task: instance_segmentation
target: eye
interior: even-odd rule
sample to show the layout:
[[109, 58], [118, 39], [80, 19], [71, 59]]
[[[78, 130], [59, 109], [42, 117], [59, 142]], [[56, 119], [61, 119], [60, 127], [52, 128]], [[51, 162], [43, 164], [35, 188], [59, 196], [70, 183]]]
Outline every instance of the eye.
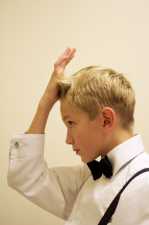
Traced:
[[73, 121], [67, 121], [68, 126], [70, 127], [75, 123]]

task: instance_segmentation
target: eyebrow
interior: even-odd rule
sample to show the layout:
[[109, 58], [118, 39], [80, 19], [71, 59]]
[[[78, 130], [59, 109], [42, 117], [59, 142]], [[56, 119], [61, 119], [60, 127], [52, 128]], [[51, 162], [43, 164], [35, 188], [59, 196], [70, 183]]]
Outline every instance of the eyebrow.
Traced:
[[65, 121], [68, 117], [69, 119], [69, 116], [67, 115], [61, 118]]

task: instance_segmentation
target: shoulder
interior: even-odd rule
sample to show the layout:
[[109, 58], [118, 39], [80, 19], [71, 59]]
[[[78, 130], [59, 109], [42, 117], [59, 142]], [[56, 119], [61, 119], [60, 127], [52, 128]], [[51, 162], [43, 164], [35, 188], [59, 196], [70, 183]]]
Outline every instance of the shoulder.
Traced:
[[[149, 221], [149, 203], [148, 199], [149, 193], [149, 171], [144, 173], [143, 173], [133, 179], [124, 190], [121, 196], [113, 219], [116, 225], [118, 221], [121, 217], [122, 221], [121, 225], [126, 224], [136, 225], [137, 224], [146, 224], [145, 222]], [[149, 169], [149, 164], [148, 167]], [[126, 215], [128, 216], [123, 216]]]
[[[147, 168], [148, 170], [149, 168], [149, 154], [145, 152], [141, 154], [133, 160], [132, 161], [129, 166], [127, 177], [126, 181], [128, 181], [133, 175], [142, 170]], [[133, 191], [133, 193], [140, 191], [140, 189], [145, 191], [145, 188], [148, 192], [149, 188], [149, 171], [145, 171], [137, 176], [130, 182], [126, 188], [126, 191]]]

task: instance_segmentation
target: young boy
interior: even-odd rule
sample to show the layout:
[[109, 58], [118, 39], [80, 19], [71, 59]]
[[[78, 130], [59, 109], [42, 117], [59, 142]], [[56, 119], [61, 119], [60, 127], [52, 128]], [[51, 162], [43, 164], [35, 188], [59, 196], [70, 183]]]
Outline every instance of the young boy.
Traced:
[[[145, 168], [149, 168], [149, 155], [145, 153], [142, 141], [140, 135], [135, 135], [133, 130], [134, 118], [135, 97], [134, 92], [128, 80], [121, 74], [111, 69], [94, 66], [87, 67], [74, 74], [73, 76], [66, 78], [64, 72], [66, 66], [74, 56], [75, 52], [75, 48], [68, 48], [54, 64], [54, 71], [50, 79], [46, 89], [38, 105], [37, 111], [29, 128], [24, 134], [19, 134], [14, 136], [11, 141], [8, 177], [8, 185], [16, 190], [31, 201], [49, 212], [65, 220], [67, 225], [94, 225], [98, 224], [127, 225], [149, 225], [149, 172], [145, 172], [131, 181], [122, 194], [117, 207], [111, 219], [107, 222], [101, 223], [101, 220], [109, 206], [117, 194], [130, 178], [137, 172]], [[57, 100], [60, 100], [60, 107], [62, 119], [67, 127], [67, 134], [66, 143], [72, 145], [73, 150], [81, 157], [82, 165], [70, 167], [62, 167], [48, 168], [43, 156], [44, 152], [45, 127], [49, 113]], [[101, 159], [99, 169], [95, 159]]]

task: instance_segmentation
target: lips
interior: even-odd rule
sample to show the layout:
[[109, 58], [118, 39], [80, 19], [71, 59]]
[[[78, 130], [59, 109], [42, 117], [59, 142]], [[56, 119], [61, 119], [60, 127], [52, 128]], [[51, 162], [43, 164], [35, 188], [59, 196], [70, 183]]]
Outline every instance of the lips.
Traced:
[[76, 152], [77, 155], [79, 153], [80, 149], [74, 149], [72, 150]]

